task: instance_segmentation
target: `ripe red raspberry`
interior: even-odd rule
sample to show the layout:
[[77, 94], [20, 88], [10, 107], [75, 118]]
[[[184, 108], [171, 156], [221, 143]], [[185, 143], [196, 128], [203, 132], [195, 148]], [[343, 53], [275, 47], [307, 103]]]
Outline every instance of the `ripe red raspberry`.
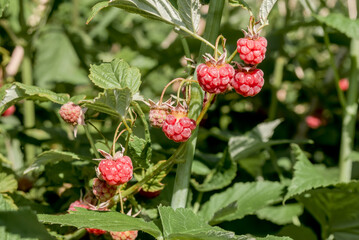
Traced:
[[159, 191], [161, 190], [152, 192], [148, 191], [145, 191], [141, 188], [140, 192], [139, 190], [139, 195], [145, 198], [150, 199], [154, 198], [160, 195], [161, 191]]
[[260, 63], [264, 60], [266, 51], [267, 44], [267, 40], [263, 37], [257, 37], [259, 38], [251, 37], [248, 33], [244, 38], [240, 38], [237, 42], [237, 50], [240, 55], [240, 57], [246, 64], [255, 65], [259, 64]]
[[98, 178], [95, 178], [93, 181], [93, 193], [101, 202], [105, 202], [110, 199], [116, 194], [117, 188], [116, 186], [112, 186], [106, 183], [108, 182], [104, 181], [103, 181]]
[[125, 183], [132, 179], [133, 172], [133, 168], [131, 159], [127, 156], [123, 156], [121, 152], [117, 152], [114, 157], [107, 153], [101, 150], [99, 150], [102, 155], [105, 156], [105, 159], [102, 159], [98, 167], [99, 178], [104, 180], [110, 185], [120, 185]]
[[347, 78], [342, 78], [344, 79], [340, 79], [339, 84], [340, 89], [343, 91], [347, 91], [349, 87], [349, 82]]
[[322, 125], [322, 121], [319, 117], [311, 115], [309, 116], [307, 116], [305, 120], [306, 120], [306, 122], [307, 126], [313, 129], [317, 129], [318, 128]]
[[73, 103], [74, 102], [69, 102], [63, 105], [62, 105], [59, 111], [60, 116], [61, 116], [64, 121], [73, 125], [81, 124], [83, 119], [83, 112], [80, 106]]
[[169, 139], [174, 141], [177, 142], [183, 142], [187, 141], [190, 137], [192, 132], [196, 127], [196, 123], [194, 120], [187, 117], [187, 111], [185, 111], [183, 107], [177, 107], [167, 116], [166, 120], [163, 125], [162, 129], [165, 134]]
[[138, 232], [139, 231], [127, 231], [123, 232], [110, 232], [111, 235], [114, 240], [133, 240], [137, 238]]
[[13, 115], [16, 109], [14, 105], [11, 106], [4, 111], [1, 116], [5, 116], [3, 117]]
[[199, 84], [204, 91], [209, 93], [213, 93], [217, 94], [226, 92], [230, 82], [233, 78], [234, 74], [234, 68], [230, 65], [225, 63], [226, 52], [221, 55], [221, 56], [217, 62], [212, 56], [208, 55], [205, 56], [206, 64], [200, 64], [197, 69], [197, 77]]
[[79, 200], [74, 201], [76, 202], [71, 203], [68, 209], [68, 212], [72, 211], [76, 211], [78, 210], [74, 207], [79, 207], [87, 209], [91, 208], [90, 207], [87, 203]]
[[264, 84], [263, 71], [259, 69], [250, 70], [248, 71], [243, 68], [236, 71], [236, 73], [231, 83], [232, 87], [236, 90], [235, 91], [245, 97], [250, 96], [254, 96], [260, 92]]

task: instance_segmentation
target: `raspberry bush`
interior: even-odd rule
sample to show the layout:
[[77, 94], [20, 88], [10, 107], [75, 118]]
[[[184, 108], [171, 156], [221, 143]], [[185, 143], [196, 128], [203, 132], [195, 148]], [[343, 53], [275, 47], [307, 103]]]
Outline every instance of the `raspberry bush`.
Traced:
[[2, 0], [0, 6], [0, 135], [0, 236], [6, 239], [213, 239], [275, 240], [304, 239], [358, 239], [358, 174], [355, 164], [358, 148], [356, 127], [358, 102], [358, 27], [356, 1], [309, 1], [177, 0], [50, 1], [46, 0], [22, 1]]

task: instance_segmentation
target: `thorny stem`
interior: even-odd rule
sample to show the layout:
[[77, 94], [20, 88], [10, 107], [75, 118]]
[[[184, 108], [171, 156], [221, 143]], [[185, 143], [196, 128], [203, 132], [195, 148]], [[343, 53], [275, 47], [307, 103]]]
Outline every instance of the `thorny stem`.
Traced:
[[98, 158], [99, 160], [100, 156], [94, 144], [93, 138], [92, 137], [90, 133], [87, 125], [83, 125], [85, 131], [86, 137], [87, 137], [92, 149], [93, 149], [94, 153], [94, 154], [96, 157], [97, 158]]
[[193, 207], [193, 212], [196, 213], [197, 213], [200, 207], [203, 195], [203, 192], [199, 192], [198, 196], [197, 197], [196, 201]]
[[168, 83], [163, 90], [159, 101], [159, 105], [161, 105], [163, 100], [163, 97], [168, 87], [175, 82], [180, 80], [182, 81], [186, 79], [181, 78], [177, 78], [173, 80]]
[[177, 105], [178, 105], [180, 97], [180, 93], [183, 85], [185, 85], [183, 84], [187, 82], [186, 81], [182, 81], [179, 86], [178, 90], [177, 91]]
[[128, 126], [127, 121], [125, 118], [122, 118], [122, 121], [129, 134], [132, 134], [132, 129]]

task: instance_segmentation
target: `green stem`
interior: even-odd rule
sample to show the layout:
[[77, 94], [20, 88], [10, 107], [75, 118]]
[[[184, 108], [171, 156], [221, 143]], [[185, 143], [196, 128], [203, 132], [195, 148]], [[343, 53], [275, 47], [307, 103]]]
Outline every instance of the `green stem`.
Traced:
[[76, 27], [78, 26], [79, 14], [79, 0], [73, 0], [72, 9], [72, 24], [75, 28]]
[[271, 99], [270, 104], [268, 121], [272, 121], [276, 116], [278, 101], [277, 96], [277, 92], [282, 82], [283, 76], [283, 69], [286, 62], [286, 59], [283, 57], [279, 57], [276, 59], [275, 66], [273, 80], [272, 84], [271, 85]]
[[231, 63], [238, 51], [237, 50], [236, 48], [233, 53], [231, 55], [227, 60], [228, 63]]
[[76, 240], [80, 239], [84, 236], [85, 236], [87, 232], [85, 228], [81, 228], [83, 229], [79, 229], [73, 233], [66, 235], [64, 237], [65, 240]]
[[200, 207], [203, 196], [203, 192], [199, 192], [198, 196], [195, 203], [193, 207], [193, 212], [196, 213], [197, 213]]
[[211, 105], [212, 102], [215, 96], [215, 94], [211, 94], [206, 103], [206, 104], [203, 109], [200, 113], [196, 121], [196, 124], [199, 125], [201, 121]]
[[96, 130], [98, 134], [100, 134], [103, 139], [104, 139], [106, 146], [110, 149], [112, 148], [110, 147], [107, 139], [102, 133], [92, 122], [88, 121], [86, 121], [86, 125], [87, 123], [89, 124]]
[[86, 137], [87, 137], [92, 149], [93, 149], [94, 153], [94, 154], [96, 157], [97, 158], [98, 158], [99, 160], [100, 156], [94, 144], [94, 142], [89, 130], [87, 125], [83, 125], [85, 131]]

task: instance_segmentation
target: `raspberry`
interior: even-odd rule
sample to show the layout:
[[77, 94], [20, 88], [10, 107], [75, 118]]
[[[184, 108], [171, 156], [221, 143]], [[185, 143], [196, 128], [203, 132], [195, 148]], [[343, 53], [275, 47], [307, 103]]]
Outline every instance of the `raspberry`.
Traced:
[[1, 116], [5, 116], [3, 117], [13, 115], [16, 109], [14, 105], [11, 106], [4, 111]]
[[123, 232], [110, 232], [111, 235], [114, 240], [133, 240], [137, 238], [138, 232], [139, 231], [127, 231]]
[[90, 207], [88, 204], [82, 201], [78, 200], [74, 201], [76, 202], [71, 203], [68, 209], [69, 213], [71, 211], [77, 211], [75, 207], [79, 207], [87, 209], [91, 208]]
[[263, 75], [264, 75], [263, 71], [259, 69], [256, 69], [247, 71], [243, 69], [238, 69], [240, 70], [237, 70], [235, 75], [232, 81], [231, 82], [232, 87], [236, 90], [235, 91], [245, 97], [250, 96], [254, 96], [260, 92], [264, 83]]
[[139, 190], [139, 195], [148, 199], [151, 199], [156, 197], [160, 195], [161, 191], [159, 191], [161, 190], [152, 192], [148, 191], [145, 191], [141, 188], [140, 192]]
[[340, 79], [339, 84], [340, 89], [343, 91], [347, 91], [349, 87], [349, 82], [347, 78], [342, 78], [344, 79]]
[[317, 129], [318, 128], [322, 125], [322, 121], [319, 117], [311, 115], [309, 116], [307, 116], [305, 120], [306, 120], [306, 122], [307, 126], [313, 129]]
[[245, 38], [240, 38], [237, 42], [237, 50], [240, 55], [240, 57], [246, 64], [255, 65], [259, 64], [260, 63], [264, 60], [266, 51], [267, 44], [267, 40], [263, 37], [261, 37], [255, 38], [250, 36], [250, 34], [246, 34]]
[[151, 127], [162, 128], [164, 122], [169, 112], [169, 106], [173, 105], [172, 104], [172, 99], [170, 98], [169, 100], [164, 103], [156, 103], [153, 101], [149, 99], [149, 103], [147, 104], [150, 106], [149, 119]]
[[[110, 185], [120, 185], [125, 183], [132, 179], [133, 169], [131, 158], [127, 156], [122, 156], [122, 154], [118, 152], [113, 158], [109, 158], [108, 156], [109, 154], [105, 156], [107, 158], [102, 160], [101, 161], [98, 167], [98, 170], [100, 174], [99, 178], [104, 180]], [[103, 154], [103, 150], [101, 153]]]
[[90, 228], [86, 228], [87, 232], [90, 233], [94, 234], [95, 235], [101, 235], [106, 233], [106, 232], [105, 230], [97, 229]]
[[165, 134], [169, 139], [174, 141], [177, 142], [183, 142], [187, 141], [190, 137], [192, 132], [196, 127], [196, 123], [194, 120], [187, 117], [187, 113], [184, 109], [183, 107], [176, 107], [176, 109], [172, 111], [172, 113], [167, 116], [166, 120], [163, 125], [162, 129]]
[[106, 183], [108, 182], [104, 181], [103, 181], [97, 178], [96, 177], [93, 181], [93, 193], [101, 202], [105, 202], [113, 197], [116, 193], [117, 188], [116, 186], [112, 186]]
[[204, 64], [200, 64], [197, 69], [197, 77], [199, 84], [203, 90], [209, 93], [213, 93], [217, 94], [221, 93], [226, 92], [230, 82], [234, 75], [234, 68], [230, 65], [225, 63], [226, 53], [225, 51], [217, 61], [213, 57], [208, 54], [204, 56], [206, 63]]
[[77, 125], [79, 123], [80, 125], [80, 123], [83, 118], [83, 112], [80, 106], [73, 103], [73, 102], [69, 102], [63, 105], [62, 105], [59, 111], [60, 116], [61, 116], [64, 121], [73, 125]]

